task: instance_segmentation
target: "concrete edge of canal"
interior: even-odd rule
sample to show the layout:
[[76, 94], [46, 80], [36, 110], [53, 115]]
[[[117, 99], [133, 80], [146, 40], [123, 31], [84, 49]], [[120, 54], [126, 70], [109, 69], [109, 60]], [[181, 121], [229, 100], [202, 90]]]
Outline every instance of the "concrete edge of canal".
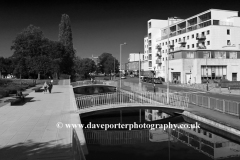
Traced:
[[214, 121], [194, 114], [190, 112], [186, 111], [185, 110], [182, 114], [185, 121], [189, 123], [194, 123], [198, 122], [202, 128], [206, 129], [213, 133], [236, 142], [240, 143], [240, 131], [236, 129], [220, 123]]

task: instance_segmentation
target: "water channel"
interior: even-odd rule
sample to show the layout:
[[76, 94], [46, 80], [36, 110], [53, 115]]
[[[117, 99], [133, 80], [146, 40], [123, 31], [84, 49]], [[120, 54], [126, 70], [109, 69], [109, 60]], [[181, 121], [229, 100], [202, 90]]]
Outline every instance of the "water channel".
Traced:
[[[166, 130], [160, 129], [149, 129], [139, 128], [130, 130], [121, 128], [111, 129], [106, 130], [97, 128], [87, 129], [83, 130], [86, 140], [89, 154], [85, 156], [87, 160], [105, 159], [112, 160], [144, 160], [148, 159], [175, 160], [209, 160], [213, 159], [232, 160], [240, 160], [240, 143], [231, 141], [229, 137], [223, 137], [219, 135], [218, 128], [215, 128], [210, 131], [200, 125], [200, 129], [192, 128], [183, 128]], [[81, 114], [81, 122], [86, 125], [101, 124], [135, 124], [133, 123], [142, 124], [167, 124], [171, 121], [171, 124], [186, 124], [188, 123], [183, 116], [179, 115], [174, 117], [160, 110], [156, 110], [136, 108], [126, 108], [124, 109], [119, 109], [101, 112], [96, 112], [93, 114]], [[94, 86], [89, 86], [77, 88], [74, 88], [74, 93], [79, 96], [86, 95], [91, 95], [103, 93], [115, 92], [114, 87], [108, 87], [100, 85], [96, 85]], [[217, 130], [214, 133], [212, 130]], [[193, 120], [191, 123], [195, 123]]]
[[[88, 129], [84, 130], [86, 140], [89, 153], [86, 157], [87, 160], [105, 159], [120, 160], [134, 159], [141, 160], [150, 159], [194, 160], [209, 160], [213, 159], [234, 160], [240, 159], [240, 145], [227, 139], [210, 132], [203, 128], [197, 129], [193, 128], [191, 129], [184, 128], [180, 129], [170, 130], [156, 129], [151, 130], [149, 129], [134, 129], [130, 131], [127, 129], [109, 129], [106, 131], [103, 129]], [[134, 109], [126, 109], [124, 110], [119, 110], [92, 115], [81, 118], [82, 123], [86, 125], [89, 124], [133, 124], [134, 122], [139, 124], [150, 123], [165, 123], [169, 122], [177, 124], [186, 124], [183, 117], [177, 115], [177, 118], [173, 118], [169, 115], [160, 111], [156, 111], [147, 109], [146, 110]]]

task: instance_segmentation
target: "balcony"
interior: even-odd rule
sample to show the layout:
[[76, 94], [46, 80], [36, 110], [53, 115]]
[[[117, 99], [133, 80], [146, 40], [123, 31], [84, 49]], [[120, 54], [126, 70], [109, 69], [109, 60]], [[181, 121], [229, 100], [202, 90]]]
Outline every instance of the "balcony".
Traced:
[[184, 40], [182, 40], [178, 42], [178, 44], [185, 45], [186, 43], [186, 41]]
[[200, 49], [206, 49], [206, 48], [205, 44], [199, 43], [197, 48]]
[[205, 40], [206, 38], [206, 36], [205, 35], [201, 35], [197, 37], [196, 36], [196, 40]]
[[159, 52], [162, 48], [162, 46], [158, 44], [156, 47], [156, 48]]
[[162, 62], [162, 60], [161, 59], [157, 59], [156, 62], [156, 64], [161, 64]]
[[186, 50], [186, 48], [184, 47], [177, 47], [176, 46], [175, 51]]
[[169, 48], [174, 48], [174, 44], [169, 44]]

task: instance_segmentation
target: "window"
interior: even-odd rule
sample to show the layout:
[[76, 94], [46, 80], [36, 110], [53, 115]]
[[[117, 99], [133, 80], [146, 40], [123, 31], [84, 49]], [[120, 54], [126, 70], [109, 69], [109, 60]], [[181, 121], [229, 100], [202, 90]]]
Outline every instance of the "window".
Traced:
[[209, 134], [209, 138], [212, 138], [212, 134], [210, 132]]
[[194, 44], [192, 44], [192, 48], [194, 48]]
[[227, 35], [230, 35], [230, 29], [227, 29]]
[[194, 38], [194, 34], [193, 33], [192, 38]]
[[231, 45], [231, 41], [229, 40], [227, 40], [227, 45]]
[[162, 46], [164, 46], [164, 42], [163, 41]]
[[149, 61], [149, 67], [152, 67], [152, 61]]
[[177, 39], [174, 41], [177, 42]]
[[196, 37], [199, 37], [199, 35], [200, 34], [196, 33]]
[[167, 42], [164, 43], [167, 45]]
[[164, 50], [161, 51], [164, 53]]
[[207, 41], [207, 45], [210, 45], [210, 41]]
[[226, 58], [226, 52], [219, 51], [215, 51], [214, 53], [214, 57], [217, 58], [221, 59], [222, 58]]
[[196, 47], [199, 47], [199, 45], [200, 44], [196, 43]]
[[152, 54], [149, 54], [149, 60], [152, 60]]
[[187, 39], [189, 39], [189, 36], [187, 36]]
[[164, 62], [164, 57], [163, 60]]
[[150, 21], [148, 27], [151, 28], [151, 23]]
[[210, 58], [211, 56], [211, 52], [209, 51], [203, 51], [203, 58]]
[[187, 49], [189, 49], [189, 45], [187, 45]]
[[232, 59], [237, 59], [237, 52], [229, 52], [229, 58]]
[[210, 30], [207, 30], [207, 35], [211, 34], [210, 33]]
[[187, 58], [194, 58], [194, 52], [187, 52], [186, 57]]

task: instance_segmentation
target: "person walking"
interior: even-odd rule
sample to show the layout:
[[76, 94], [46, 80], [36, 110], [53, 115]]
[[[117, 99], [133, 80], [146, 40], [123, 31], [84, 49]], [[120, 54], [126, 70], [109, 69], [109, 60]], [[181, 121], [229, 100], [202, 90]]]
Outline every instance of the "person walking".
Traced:
[[46, 80], [43, 86], [44, 90], [44, 94], [47, 93], [47, 90], [49, 86], [47, 85]]
[[52, 82], [49, 82], [48, 86], [50, 87], [48, 87], [49, 93], [51, 93], [53, 85]]

